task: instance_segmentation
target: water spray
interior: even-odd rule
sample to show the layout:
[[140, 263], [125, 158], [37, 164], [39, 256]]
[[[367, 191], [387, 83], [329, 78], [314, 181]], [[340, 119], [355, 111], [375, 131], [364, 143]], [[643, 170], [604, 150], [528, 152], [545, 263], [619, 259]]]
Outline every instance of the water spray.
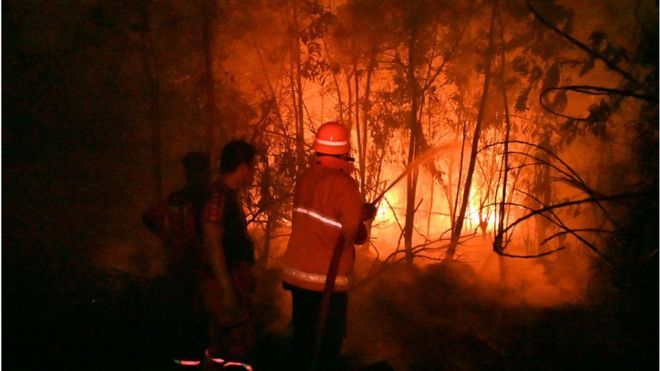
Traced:
[[407, 165], [403, 172], [394, 180], [376, 197], [369, 204], [375, 207], [385, 195], [389, 191], [399, 182], [407, 176], [411, 172], [423, 164], [424, 164], [435, 159], [439, 151], [453, 147], [457, 143], [450, 143], [450, 144], [433, 147], [428, 150], [423, 154], [419, 156], [413, 161]]

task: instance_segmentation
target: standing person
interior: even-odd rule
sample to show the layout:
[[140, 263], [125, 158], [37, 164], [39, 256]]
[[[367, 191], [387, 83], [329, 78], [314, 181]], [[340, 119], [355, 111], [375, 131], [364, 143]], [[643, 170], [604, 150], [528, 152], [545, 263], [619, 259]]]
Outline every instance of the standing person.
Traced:
[[[318, 130], [313, 147], [315, 154], [314, 164], [299, 177], [294, 191], [292, 233], [283, 260], [284, 264], [282, 276], [284, 288], [292, 292], [293, 304], [292, 322], [294, 350], [301, 369], [311, 369], [319, 329], [324, 329], [316, 365], [321, 369], [337, 369], [339, 365], [339, 356], [341, 345], [346, 334], [347, 295], [355, 257], [354, 243], [364, 243], [367, 237], [363, 221], [373, 218], [374, 212], [373, 207], [367, 205], [359, 191], [358, 184], [351, 176], [353, 169], [349, 155], [350, 147], [350, 134], [344, 126], [337, 122], [329, 122], [322, 125]], [[332, 256], [336, 246], [342, 249], [331, 299], [326, 324], [320, 324], [321, 302]], [[343, 238], [343, 246], [337, 244]]]
[[256, 150], [252, 145], [242, 140], [234, 140], [224, 145], [220, 160], [220, 177], [206, 206], [203, 219], [205, 254], [205, 268], [200, 277], [200, 291], [209, 320], [210, 347], [207, 351], [209, 361], [227, 366], [233, 364], [228, 361], [243, 361], [249, 354], [254, 341], [254, 333], [249, 308], [250, 301], [255, 288], [255, 281], [252, 271], [254, 261], [253, 244], [248, 234], [245, 215], [240, 200], [240, 191], [250, 186], [254, 179]]
[[185, 187], [171, 193], [167, 198], [148, 210], [142, 217], [143, 222], [148, 229], [162, 240], [167, 252], [168, 273], [167, 302], [169, 327], [168, 335], [169, 351], [175, 363], [184, 366], [200, 365], [206, 341], [205, 317], [197, 296], [197, 280], [196, 271], [199, 267], [200, 255], [202, 251], [202, 218], [205, 204], [210, 194], [210, 163], [208, 154], [200, 152], [189, 152], [181, 160], [185, 176]]

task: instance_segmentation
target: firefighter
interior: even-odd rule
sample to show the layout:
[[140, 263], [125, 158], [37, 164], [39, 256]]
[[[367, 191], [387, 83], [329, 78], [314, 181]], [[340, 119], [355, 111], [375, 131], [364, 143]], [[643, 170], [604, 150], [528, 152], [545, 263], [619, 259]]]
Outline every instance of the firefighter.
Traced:
[[146, 227], [163, 241], [167, 253], [168, 273], [168, 296], [166, 305], [169, 309], [167, 315], [169, 324], [168, 335], [169, 351], [175, 363], [182, 366], [195, 366], [200, 364], [206, 342], [206, 332], [205, 317], [197, 296], [197, 284], [195, 272], [198, 266], [202, 238], [201, 223], [205, 204], [209, 196], [210, 166], [208, 154], [200, 152], [190, 152], [181, 159], [184, 171], [186, 183], [183, 188], [173, 192], [164, 200], [147, 211], [142, 218]]
[[247, 231], [246, 219], [240, 199], [241, 191], [250, 186], [254, 179], [256, 150], [252, 145], [242, 140], [234, 140], [224, 145], [220, 160], [220, 177], [205, 208], [203, 222], [205, 253], [205, 263], [200, 278], [200, 292], [209, 320], [210, 345], [207, 351], [207, 364], [214, 363], [228, 367], [234, 367], [248, 357], [254, 342], [254, 331], [249, 309], [250, 301], [255, 288], [255, 281], [252, 270], [254, 262], [253, 243]]
[[[292, 233], [283, 260], [283, 287], [291, 292], [293, 301], [292, 315], [293, 343], [298, 365], [303, 369], [309, 369], [315, 360], [317, 366], [322, 369], [335, 369], [339, 367], [340, 348], [346, 333], [347, 296], [355, 255], [354, 243], [363, 244], [367, 237], [364, 221], [373, 218], [376, 210], [367, 204], [359, 191], [358, 184], [350, 175], [354, 170], [350, 156], [350, 134], [346, 127], [337, 122], [327, 122], [318, 129], [313, 146], [315, 153], [314, 164], [300, 176], [295, 187], [292, 218]], [[340, 258], [326, 322], [320, 325], [321, 302], [331, 259], [336, 246], [341, 250]], [[316, 339], [319, 328], [325, 328], [322, 338]], [[313, 359], [314, 353], [318, 353], [318, 359]], [[337, 244], [343, 236], [343, 244]], [[314, 349], [316, 344], [321, 350]]]

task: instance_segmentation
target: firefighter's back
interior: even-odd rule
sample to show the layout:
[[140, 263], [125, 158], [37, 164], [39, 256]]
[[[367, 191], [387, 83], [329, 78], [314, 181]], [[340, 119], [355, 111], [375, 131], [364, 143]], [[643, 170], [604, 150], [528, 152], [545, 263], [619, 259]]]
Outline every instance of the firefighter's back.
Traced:
[[[357, 184], [345, 171], [316, 164], [309, 169], [300, 177], [296, 186], [292, 219], [292, 233], [284, 259], [283, 280], [298, 287], [316, 291], [322, 290], [333, 249], [342, 232], [342, 223], [347, 205], [354, 205], [358, 209], [362, 203]], [[336, 285], [338, 291], [346, 291], [354, 259], [354, 248], [347, 244], [341, 258]]]

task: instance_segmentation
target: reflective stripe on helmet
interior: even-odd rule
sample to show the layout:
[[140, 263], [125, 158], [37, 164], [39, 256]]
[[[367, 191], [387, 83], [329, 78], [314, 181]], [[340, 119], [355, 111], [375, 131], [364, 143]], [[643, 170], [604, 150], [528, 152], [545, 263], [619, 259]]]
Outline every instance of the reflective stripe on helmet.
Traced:
[[330, 141], [319, 139], [314, 140], [319, 144], [327, 145], [332, 146], [345, 146], [349, 143], [346, 141]]
[[344, 154], [350, 152], [350, 131], [345, 126], [338, 122], [326, 122], [317, 129], [313, 146], [312, 145], [313, 150], [319, 153], [334, 155]]
[[299, 207], [293, 209], [293, 211], [308, 215], [328, 225], [338, 228], [342, 229], [342, 224], [337, 221], [334, 220], [326, 217], [314, 211], [307, 209]]
[[[311, 273], [302, 271], [288, 266], [283, 266], [283, 272], [291, 276], [300, 280], [310, 282], [312, 283], [325, 284], [327, 276], [325, 275]], [[336, 285], [348, 285], [350, 282], [350, 277], [343, 275], [337, 275], [335, 281]]]

